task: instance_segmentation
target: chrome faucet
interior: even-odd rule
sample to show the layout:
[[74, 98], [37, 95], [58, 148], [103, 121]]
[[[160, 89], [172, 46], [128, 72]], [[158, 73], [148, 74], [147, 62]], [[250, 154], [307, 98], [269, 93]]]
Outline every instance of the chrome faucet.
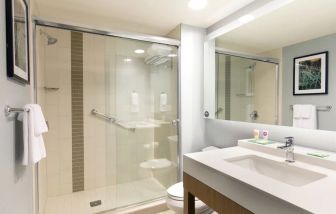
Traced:
[[277, 148], [284, 149], [286, 152], [286, 162], [292, 163], [295, 162], [294, 157], [294, 137], [285, 137], [285, 139], [286, 141], [284, 146], [280, 146]]

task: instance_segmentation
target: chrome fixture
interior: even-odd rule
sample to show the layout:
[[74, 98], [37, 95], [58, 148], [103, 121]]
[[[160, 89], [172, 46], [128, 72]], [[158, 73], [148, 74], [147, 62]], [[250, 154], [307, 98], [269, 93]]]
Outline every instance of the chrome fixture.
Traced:
[[284, 146], [280, 146], [277, 148], [282, 149], [284, 149], [286, 152], [286, 162], [292, 163], [295, 162], [294, 157], [294, 137], [285, 137], [285, 139], [286, 141]]
[[218, 115], [219, 114], [223, 111], [224, 111], [224, 108], [222, 107], [218, 107], [217, 111], [215, 113], [217, 117]]
[[180, 121], [179, 119], [175, 119], [171, 121], [171, 123], [174, 127], [178, 127], [178, 125]]
[[258, 117], [259, 116], [257, 111], [256, 110], [252, 111], [249, 115], [249, 116], [252, 120], [256, 120]]
[[[14, 108], [8, 105], [6, 105], [4, 109], [5, 116], [7, 117], [11, 115], [13, 113], [29, 112], [29, 109], [19, 108]], [[46, 119], [45, 123], [46, 122], [48, 128], [49, 130], [49, 123]]]
[[47, 43], [48, 45], [52, 45], [56, 43], [57, 43], [58, 39], [57, 41], [57, 38], [50, 36], [49, 34], [42, 30], [40, 30], [40, 34], [43, 35], [45, 35], [47, 38]]
[[[332, 107], [331, 105], [326, 105], [328, 106], [316, 106], [316, 110], [319, 111], [327, 111], [327, 112], [331, 111]], [[290, 105], [290, 109], [293, 109], [293, 105]]]
[[135, 128], [130, 128], [123, 126], [120, 122], [120, 121], [113, 117], [105, 114], [104, 113], [100, 113], [98, 110], [94, 109], [92, 109], [91, 112], [92, 115], [102, 118], [120, 127], [128, 130], [134, 132], [135, 130]]
[[[26, 111], [24, 108], [14, 108], [8, 105], [6, 105], [4, 109], [5, 115], [5, 116], [9, 117], [7, 116], [10, 116], [11, 113], [18, 113]], [[28, 109], [27, 111], [29, 111]]]
[[154, 42], [152, 43], [165, 44], [175, 46], [180, 46], [180, 42], [179, 40], [171, 39], [171, 38], [155, 36], [143, 34], [130, 33], [114, 31], [108, 31], [90, 28], [88, 28], [85, 26], [79, 26], [62, 23], [54, 22], [42, 19], [38, 17], [33, 17], [33, 20], [35, 25], [57, 28], [62, 29], [75, 31], [87, 33], [91, 33], [100, 35], [118, 37], [132, 39], [141, 41]]

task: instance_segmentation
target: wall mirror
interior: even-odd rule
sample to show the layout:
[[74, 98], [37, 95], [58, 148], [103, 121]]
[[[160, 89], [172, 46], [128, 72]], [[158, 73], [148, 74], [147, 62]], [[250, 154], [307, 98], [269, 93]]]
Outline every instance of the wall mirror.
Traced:
[[332, 0], [320, 1], [295, 0], [262, 16], [256, 17], [247, 13], [236, 20], [242, 24], [232, 30], [227, 30], [214, 38], [209, 37], [205, 44], [206, 55], [205, 53], [204, 100], [204, 116], [207, 118], [298, 127], [299, 128], [318, 129], [336, 131], [336, 123], [333, 122], [336, 117], [336, 15], [335, 10], [336, 2]]

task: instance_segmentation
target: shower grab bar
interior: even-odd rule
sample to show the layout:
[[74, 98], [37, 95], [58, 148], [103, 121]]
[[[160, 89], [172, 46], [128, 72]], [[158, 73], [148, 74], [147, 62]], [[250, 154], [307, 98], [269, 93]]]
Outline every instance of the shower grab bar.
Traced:
[[128, 128], [120, 124], [117, 119], [113, 117], [100, 112], [98, 110], [94, 109], [92, 109], [91, 112], [92, 115], [102, 118], [122, 128], [133, 132], [135, 131], [135, 128]]
[[101, 113], [97, 110], [96, 109], [92, 109], [91, 111], [91, 115], [92, 114], [96, 116], [98, 116], [112, 122], [113, 123], [117, 122], [116, 121], [116, 119], [112, 117], [105, 114]]

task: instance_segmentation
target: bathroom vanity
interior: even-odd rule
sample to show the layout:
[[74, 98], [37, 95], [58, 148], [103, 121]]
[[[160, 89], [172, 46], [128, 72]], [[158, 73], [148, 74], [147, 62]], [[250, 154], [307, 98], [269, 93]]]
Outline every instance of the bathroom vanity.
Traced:
[[213, 209], [219, 213], [229, 214], [246, 213], [271, 214], [284, 213], [288, 214], [309, 213], [329, 213], [336, 208], [334, 197], [336, 194], [336, 180], [336, 153], [323, 151], [297, 146], [295, 146], [295, 163], [289, 163], [285, 161], [286, 151], [277, 148], [284, 143], [273, 142], [265, 145], [258, 144], [250, 140], [239, 140], [238, 146], [229, 148], [204, 152], [188, 154], [185, 155], [183, 164], [184, 172], [184, 180], [185, 207], [184, 213], [194, 213], [194, 197], [197, 197]]

